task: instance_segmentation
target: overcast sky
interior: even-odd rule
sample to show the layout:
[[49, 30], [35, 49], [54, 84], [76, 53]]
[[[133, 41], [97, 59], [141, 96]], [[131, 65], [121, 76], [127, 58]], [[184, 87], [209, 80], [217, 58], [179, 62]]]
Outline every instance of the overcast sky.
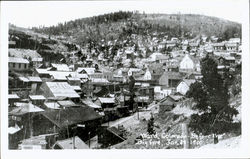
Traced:
[[7, 14], [1, 16], [8, 18], [9, 22], [18, 26], [24, 27], [41, 26], [50, 26], [58, 24], [59, 22], [63, 22], [81, 18], [113, 12], [121, 10], [126, 11], [132, 11], [137, 10], [141, 12], [145, 11], [145, 13], [181, 13], [202, 14], [206, 15], [213, 16], [225, 19], [242, 23], [242, 10], [243, 0], [176, 0], [154, 1], [144, 1], [138, 0], [140, 1], [76, 1], [72, 2], [66, 1], [48, 2], [50, 1], [36, 2], [25, 1], [19, 2], [2, 2], [3, 11]]

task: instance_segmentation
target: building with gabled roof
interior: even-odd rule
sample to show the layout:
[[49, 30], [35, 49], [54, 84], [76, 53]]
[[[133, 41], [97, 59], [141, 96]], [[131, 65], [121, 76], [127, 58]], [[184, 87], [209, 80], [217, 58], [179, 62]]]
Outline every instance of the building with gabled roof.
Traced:
[[197, 58], [190, 55], [186, 54], [182, 59], [179, 65], [179, 68], [180, 72], [200, 72], [200, 60]]
[[167, 87], [176, 87], [178, 84], [182, 79], [182, 75], [178, 72], [165, 72], [161, 75], [163, 76], [160, 76], [159, 81], [159, 85]]
[[29, 68], [29, 61], [26, 59], [14, 57], [8, 57], [9, 69], [10, 70], [15, 70], [19, 71], [28, 70]]
[[50, 71], [61, 71], [70, 72], [70, 70], [67, 64], [56, 64], [52, 63], [51, 66], [53, 67], [48, 70]]
[[44, 93], [42, 94], [46, 97], [66, 97], [72, 99], [76, 99], [80, 98], [79, 94], [77, 94], [73, 87], [72, 87], [66, 82], [46, 82], [41, 85], [40, 90]]
[[196, 80], [192, 79], [183, 79], [178, 85], [176, 88], [177, 92], [181, 93], [181, 94], [185, 95], [189, 89], [191, 84], [194, 83], [195, 83]]

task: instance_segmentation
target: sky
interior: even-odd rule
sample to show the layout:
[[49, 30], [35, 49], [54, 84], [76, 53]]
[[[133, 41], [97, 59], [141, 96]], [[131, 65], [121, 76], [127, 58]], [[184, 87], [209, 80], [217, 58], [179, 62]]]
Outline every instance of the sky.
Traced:
[[143, 11], [146, 13], [165, 13], [169, 14], [173, 13], [194, 14], [200, 14], [217, 17], [241, 23], [243, 19], [242, 16], [241, 8], [244, 4], [245, 0], [171, 0], [157, 1], [149, 0], [145, 1], [139, 0], [127, 0], [125, 1], [58, 1], [44, 1], [36, 2], [32, 1], [10, 2], [2, 2], [2, 6], [3, 12], [2, 16], [7, 19], [11, 23], [21, 27], [31, 27], [48, 26], [57, 25], [59, 22], [63, 23], [63, 22], [81, 18], [94, 16], [98, 15], [117, 11], [121, 10], [126, 11], [133, 11], [137, 10], [142, 13]]

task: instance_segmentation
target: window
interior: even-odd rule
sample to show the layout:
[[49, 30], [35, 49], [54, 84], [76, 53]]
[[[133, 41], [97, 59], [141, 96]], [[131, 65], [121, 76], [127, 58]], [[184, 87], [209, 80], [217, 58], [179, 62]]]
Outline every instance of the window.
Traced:
[[15, 68], [15, 63], [13, 63], [13, 68]]
[[21, 64], [19, 64], [19, 68], [21, 68]]

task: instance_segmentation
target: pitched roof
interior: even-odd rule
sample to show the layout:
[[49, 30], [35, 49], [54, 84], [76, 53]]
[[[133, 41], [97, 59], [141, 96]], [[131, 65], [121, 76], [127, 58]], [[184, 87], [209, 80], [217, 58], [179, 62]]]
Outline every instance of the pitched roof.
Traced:
[[25, 57], [29, 58], [29, 57], [33, 59], [34, 58], [41, 58], [41, 55], [39, 53], [38, 54], [36, 50], [24, 49], [9, 48], [8, 51], [9, 55], [14, 57], [21, 58], [25, 58]]
[[181, 95], [167, 95], [175, 101], [178, 101], [184, 97]]
[[115, 103], [115, 98], [104, 98], [100, 97], [97, 99], [99, 99], [101, 103]]
[[8, 133], [10, 134], [14, 134], [22, 129], [16, 124], [14, 127], [8, 127]]
[[24, 82], [29, 82], [29, 79], [25, 77], [19, 77], [20, 80]]
[[188, 55], [190, 59], [195, 63], [193, 64], [197, 64], [200, 63], [200, 60], [196, 57], [189, 55]]
[[32, 58], [32, 61], [35, 62], [42, 62], [43, 60], [43, 58]]
[[28, 78], [30, 82], [42, 82], [42, 79], [40, 77], [30, 76]]
[[83, 71], [87, 73], [87, 74], [91, 74], [95, 73], [95, 68], [90, 68], [78, 67], [76, 71], [76, 72], [81, 73]]
[[20, 99], [20, 97], [16, 94], [8, 94], [8, 99]]
[[42, 95], [29, 95], [29, 98], [32, 100], [45, 100], [46, 98]]
[[102, 116], [97, 113], [93, 108], [85, 107], [75, 107], [73, 108], [56, 110], [52, 109], [51, 110], [47, 110], [41, 113], [43, 115], [60, 128], [80, 123], [97, 119], [101, 118]]
[[24, 103], [23, 105], [13, 109], [11, 112], [9, 112], [10, 115], [14, 115], [18, 116], [19, 115], [23, 115], [28, 113], [43, 112], [44, 110], [30, 103]]
[[153, 63], [155, 64], [150, 64], [148, 68], [148, 69], [152, 75], [162, 75], [164, 71], [163, 68], [163, 64], [159, 64]]
[[69, 100], [64, 100], [62, 101], [57, 101], [58, 104], [64, 107], [67, 107], [76, 106], [76, 105], [73, 101]]
[[[64, 149], [89, 149], [88, 145], [83, 142], [78, 136], [73, 137], [75, 138], [70, 138], [63, 140], [59, 140], [54, 144], [57, 145], [61, 148]], [[75, 144], [74, 146], [73, 144], [73, 139]]]
[[81, 101], [86, 105], [93, 108], [100, 108], [102, 107], [98, 105], [91, 101], [92, 100], [86, 99], [82, 99]]
[[69, 72], [70, 70], [68, 66], [69, 65], [63, 64], [56, 64], [52, 63], [51, 65], [53, 65], [51, 66], [57, 69], [57, 71], [65, 71]]
[[226, 43], [225, 46], [228, 47], [236, 47], [237, 45], [237, 43]]
[[80, 86], [71, 86], [73, 89], [77, 91], [77, 90], [81, 90]]
[[222, 47], [226, 44], [222, 43], [213, 43], [212, 46], [221, 47]]
[[168, 71], [166, 72], [164, 72], [162, 76], [161, 77], [167, 76], [166, 77], [169, 79], [182, 79], [182, 75], [178, 72], [173, 72], [169, 71], [171, 72]]
[[169, 106], [174, 104], [175, 103], [169, 100], [162, 100], [161, 102], [160, 100], [160, 105], [165, 105]]
[[13, 57], [9, 57], [8, 60], [9, 63], [22, 63], [27, 64], [30, 62], [26, 59]]
[[74, 90], [67, 82], [46, 82], [46, 84], [52, 93], [54, 97], [63, 97], [78, 98], [80, 97]]
[[118, 128], [114, 127], [108, 127], [107, 130], [115, 135], [124, 141], [125, 140], [126, 140], [123, 136], [122, 138], [122, 133]]
[[56, 102], [45, 102], [44, 104], [47, 108], [54, 109], [60, 109], [60, 105]]

